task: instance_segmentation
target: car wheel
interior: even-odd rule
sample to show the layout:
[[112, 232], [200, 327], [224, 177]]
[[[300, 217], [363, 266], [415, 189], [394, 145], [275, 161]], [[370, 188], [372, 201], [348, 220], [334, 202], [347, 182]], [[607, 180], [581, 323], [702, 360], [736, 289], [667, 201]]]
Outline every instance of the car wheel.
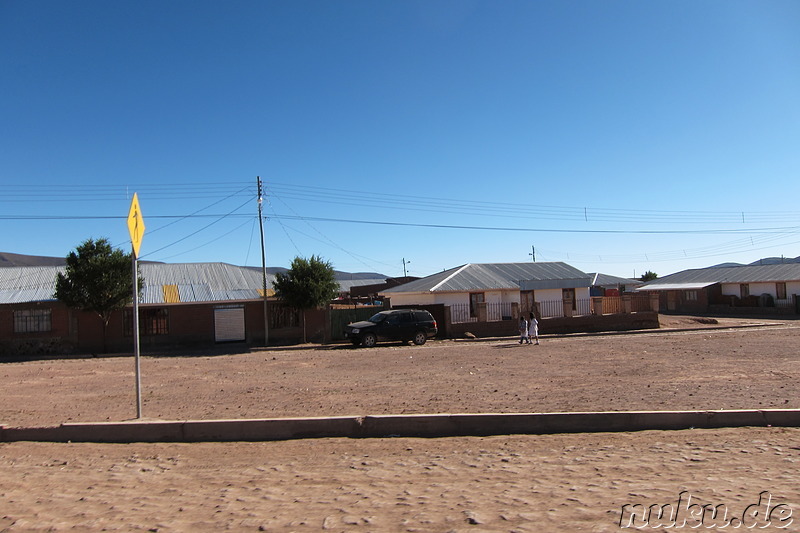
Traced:
[[418, 331], [415, 335], [413, 339], [414, 344], [417, 345], [422, 345], [426, 343], [427, 337], [426, 333], [422, 331]]
[[362, 336], [362, 345], [365, 347], [373, 347], [376, 345], [377, 339], [374, 333], [368, 333]]

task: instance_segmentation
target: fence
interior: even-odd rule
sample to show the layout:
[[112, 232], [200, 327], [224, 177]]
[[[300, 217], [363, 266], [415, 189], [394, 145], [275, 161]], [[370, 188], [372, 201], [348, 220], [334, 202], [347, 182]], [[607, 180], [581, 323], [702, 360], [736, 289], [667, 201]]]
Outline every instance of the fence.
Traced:
[[477, 322], [478, 320], [477, 316], [471, 316], [469, 304], [454, 304], [450, 306], [451, 314], [451, 322], [455, 324], [458, 323], [462, 323]]
[[[620, 314], [625, 312], [623, 301], [623, 297], [617, 296], [612, 297], [602, 297], [602, 314]], [[630, 312], [645, 312], [651, 310], [650, 296], [646, 294], [642, 295], [637, 294], [624, 297], [630, 299]], [[597, 311], [593, 309], [593, 314]]]
[[564, 309], [563, 300], [550, 300], [548, 301], [544, 301], [536, 302], [540, 317], [545, 318], [561, 317], [564, 316]]
[[[538, 315], [542, 318], [565, 317], [564, 300], [536, 301]], [[486, 303], [487, 322], [491, 322], [512, 319], [512, 303]], [[469, 304], [454, 304], [450, 306], [452, 323], [469, 323], [478, 321], [477, 311], [471, 308]], [[602, 297], [602, 314], [622, 314], [626, 312], [622, 297]], [[631, 295], [624, 298], [630, 301], [630, 313], [651, 311], [650, 295]], [[597, 313], [592, 298], [584, 298], [573, 301], [573, 316], [585, 316]], [[783, 303], [783, 301], [776, 300], [776, 306]], [[787, 306], [791, 305], [791, 301], [787, 301]]]
[[[494, 322], [512, 319], [512, 303], [508, 302], [492, 302], [485, 304], [486, 310], [486, 322]], [[463, 323], [478, 322], [477, 309], [471, 308], [470, 304], [450, 304], [451, 320], [452, 324]]]
[[331, 332], [331, 339], [338, 340], [344, 339], [344, 328], [349, 323], [368, 319], [376, 313], [383, 310], [383, 306], [360, 306], [356, 307], [351, 306], [345, 307], [332, 308], [330, 312]]

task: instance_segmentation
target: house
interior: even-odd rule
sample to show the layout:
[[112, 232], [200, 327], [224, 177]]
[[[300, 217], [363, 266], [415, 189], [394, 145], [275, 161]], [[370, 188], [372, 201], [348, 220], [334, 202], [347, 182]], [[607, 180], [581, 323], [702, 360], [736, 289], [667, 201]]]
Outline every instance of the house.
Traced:
[[640, 280], [628, 279], [600, 273], [591, 273], [588, 275], [592, 278], [591, 293], [592, 296], [618, 296], [625, 292], [630, 292], [644, 283]]
[[440, 324], [440, 337], [458, 337], [468, 332], [479, 336], [515, 334], [517, 327], [516, 319], [534, 312], [540, 320], [540, 332], [547, 333], [641, 329], [658, 327], [658, 317], [649, 296], [634, 297], [627, 295], [612, 297], [601, 296], [591, 297], [590, 289], [602, 275], [589, 275], [563, 262], [527, 263], [511, 263], [467, 264], [380, 292], [380, 296], [390, 299], [391, 307], [421, 307], [431, 312]]
[[[139, 272], [144, 281], [141, 291], [139, 310], [140, 339], [143, 349], [151, 348], [232, 342], [260, 343], [265, 340], [266, 329], [272, 343], [291, 342], [301, 335], [301, 325], [296, 311], [270, 300], [267, 314], [269, 322], [265, 329], [264, 309], [263, 275], [261, 271], [222, 263], [191, 263], [181, 264], [139, 263]], [[0, 353], [63, 353], [71, 351], [84, 353], [103, 350], [124, 351], [132, 349], [132, 306], [113, 314], [104, 334], [101, 320], [95, 314], [70, 309], [54, 298], [56, 275], [65, 269], [61, 266], [0, 268]], [[272, 295], [272, 275], [267, 275], [268, 296]], [[324, 329], [324, 325], [309, 324], [309, 332]]]
[[485, 307], [488, 321], [515, 318], [520, 314], [526, 315], [535, 309], [539, 315], [545, 317], [563, 316], [571, 311], [588, 313], [589, 299], [589, 290], [592, 281], [589, 275], [563, 262], [500, 263], [467, 264], [379, 292], [380, 296], [390, 298], [393, 307], [429, 305], [441, 304], [450, 307], [453, 322], [460, 322], [478, 318], [480, 309]]
[[659, 305], [661, 310], [673, 312], [746, 311], [785, 313], [799, 312], [797, 299], [800, 292], [800, 263], [714, 267], [687, 270], [656, 279], [637, 288], [637, 292], [659, 293]]

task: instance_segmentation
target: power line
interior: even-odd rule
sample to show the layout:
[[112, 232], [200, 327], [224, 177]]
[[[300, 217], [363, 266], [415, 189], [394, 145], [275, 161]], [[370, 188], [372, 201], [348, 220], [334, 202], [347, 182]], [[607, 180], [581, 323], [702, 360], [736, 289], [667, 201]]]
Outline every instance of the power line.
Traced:
[[[268, 218], [279, 218], [283, 220], [296, 220], [326, 222], [424, 228], [522, 232], [576, 233], [581, 234], [760, 234], [793, 233], [800, 231], [800, 226], [789, 226], [754, 228], [707, 229], [680, 230], [676, 229], [663, 230], [605, 229], [558, 228], [505, 226], [488, 226], [445, 224], [430, 224], [373, 220], [346, 219], [327, 217], [311, 217], [295, 215], [273, 214]], [[124, 220], [127, 216], [115, 215], [102, 216], [82, 215], [67, 216], [62, 215], [0, 215], [1, 220]], [[166, 215], [147, 215], [148, 219], [226, 218], [249, 217], [253, 215], [227, 213], [226, 214]]]

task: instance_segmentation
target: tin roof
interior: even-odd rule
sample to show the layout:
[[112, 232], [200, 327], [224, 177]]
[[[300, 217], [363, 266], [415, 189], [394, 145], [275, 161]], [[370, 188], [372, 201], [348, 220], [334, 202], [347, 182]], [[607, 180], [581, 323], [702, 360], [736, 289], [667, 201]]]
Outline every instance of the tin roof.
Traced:
[[[219, 301], [250, 300], [263, 298], [263, 279], [261, 270], [235, 266], [224, 263], [183, 263], [175, 264], [153, 263], [139, 263], [139, 271], [144, 281], [140, 302], [144, 304], [185, 303], [193, 303]], [[57, 273], [64, 272], [65, 266], [57, 267], [12, 267], [0, 268], [0, 304], [33, 302], [54, 300], [55, 285]], [[268, 291], [271, 295], [274, 275], [267, 274]]]
[[681, 288], [689, 288], [686, 284], [706, 284], [700, 286], [706, 286], [716, 283], [744, 283], [777, 282], [800, 281], [800, 263], [787, 263], [787, 264], [722, 267], [714, 267], [686, 270], [657, 279], [645, 284], [637, 289], [641, 291], [652, 290], [667, 290], [656, 286], [675, 285], [681, 285]]
[[[501, 263], [467, 264], [383, 291], [380, 294], [419, 292], [461, 292], [503, 289], [520, 289], [523, 284], [530, 290], [537, 288], [564, 288], [589, 287], [591, 283], [589, 275], [565, 263], [559, 262], [527, 263]], [[567, 279], [569, 287], [555, 287]]]
[[592, 286], [603, 287], [616, 286], [620, 285], [627, 286], [638, 286], [643, 284], [643, 282], [639, 280], [619, 277], [611, 275], [599, 273], [590, 273], [589, 276], [593, 278]]

